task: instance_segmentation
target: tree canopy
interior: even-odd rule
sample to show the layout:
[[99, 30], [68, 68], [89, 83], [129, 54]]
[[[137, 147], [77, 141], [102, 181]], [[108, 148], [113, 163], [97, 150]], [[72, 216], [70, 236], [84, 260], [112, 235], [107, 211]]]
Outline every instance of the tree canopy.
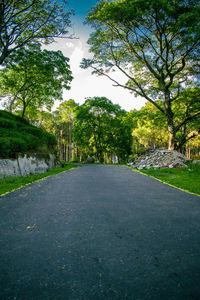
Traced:
[[96, 156], [99, 161], [103, 163], [105, 154], [114, 154], [118, 156], [120, 160], [126, 160], [126, 159], [130, 153], [131, 145], [131, 133], [130, 129], [124, 121], [123, 123], [123, 117], [125, 116], [125, 112], [121, 109], [119, 105], [114, 105], [111, 101], [104, 97], [96, 97], [92, 98], [86, 99], [85, 103], [77, 108], [76, 111], [73, 132], [74, 139], [77, 145], [84, 148], [90, 149], [91, 154]]
[[69, 65], [69, 59], [64, 56], [61, 51], [55, 51], [41, 50], [40, 44], [33, 44], [26, 48], [20, 48], [10, 55], [10, 59], [5, 68], [0, 71], [0, 90], [2, 94], [9, 98], [9, 105], [10, 111], [22, 108], [22, 116], [24, 116], [27, 109], [42, 108], [43, 106], [50, 110], [56, 99], [57, 100], [62, 100], [62, 96], [63, 88], [68, 89], [70, 88], [69, 84], [72, 79], [72, 74]]
[[[200, 110], [196, 111], [188, 116], [182, 114], [182, 118], [177, 125], [174, 119], [174, 114], [173, 107], [183, 90], [194, 86], [198, 87], [199, 63], [200, 27], [200, 8], [199, 1], [161, 0], [131, 0], [109, 1], [102, 0], [94, 7], [91, 10], [87, 17], [87, 22], [93, 26], [94, 30], [88, 42], [90, 46], [90, 50], [93, 54], [93, 60], [84, 59], [82, 63], [83, 68], [92, 67], [95, 74], [107, 76], [113, 82], [115, 86], [122, 87], [129, 90], [137, 96], [143, 97], [153, 104], [165, 117], [168, 126], [169, 138], [169, 149], [176, 149], [177, 141], [177, 132], [190, 121], [200, 115]], [[119, 70], [126, 77], [127, 81], [119, 81], [111, 71]]]
[[66, 11], [66, 1], [38, 0], [1, 0], [0, 3], [0, 65], [17, 49], [23, 47], [32, 42], [44, 41], [45, 43], [49, 43], [53, 41], [55, 37], [59, 37], [67, 33], [67, 28], [70, 24], [69, 16], [72, 12]]

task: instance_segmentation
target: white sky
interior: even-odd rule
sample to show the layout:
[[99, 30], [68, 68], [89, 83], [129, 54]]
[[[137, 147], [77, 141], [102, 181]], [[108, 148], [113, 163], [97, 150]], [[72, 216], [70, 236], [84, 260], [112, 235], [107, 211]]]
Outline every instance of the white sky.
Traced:
[[[89, 30], [87, 26], [74, 19], [72, 31], [80, 38], [78, 39], [57, 39], [56, 43], [49, 45], [46, 49], [53, 50], [61, 50], [65, 56], [70, 57], [70, 65], [74, 78], [70, 85], [71, 85], [71, 89], [68, 91], [64, 91], [63, 96], [64, 100], [74, 99], [76, 103], [82, 104], [85, 100], [85, 98], [97, 96], [100, 97], [106, 97], [114, 103], [120, 105], [122, 109], [129, 111], [135, 108], [139, 109], [145, 104], [145, 100], [138, 97], [136, 98], [128, 91], [122, 88], [118, 87], [114, 87], [112, 82], [108, 78], [96, 76], [91, 74], [91, 69], [81, 69], [80, 64], [83, 58], [88, 58], [92, 55], [88, 53], [89, 46], [87, 45], [87, 41], [89, 37]], [[124, 76], [120, 73], [114, 75], [118, 77]], [[59, 105], [58, 102], [55, 107]]]

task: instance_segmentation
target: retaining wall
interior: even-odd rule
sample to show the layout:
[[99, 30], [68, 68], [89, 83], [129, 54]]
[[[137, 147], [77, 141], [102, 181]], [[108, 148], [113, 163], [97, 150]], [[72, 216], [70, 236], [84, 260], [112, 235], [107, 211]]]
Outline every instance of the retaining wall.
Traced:
[[43, 173], [47, 171], [49, 169], [55, 166], [55, 162], [56, 160], [54, 155], [50, 154], [48, 159], [38, 158], [34, 155], [30, 156], [25, 155], [24, 157], [20, 156], [16, 159], [0, 159], [0, 178], [7, 176], [24, 176], [32, 173], [33, 174]]

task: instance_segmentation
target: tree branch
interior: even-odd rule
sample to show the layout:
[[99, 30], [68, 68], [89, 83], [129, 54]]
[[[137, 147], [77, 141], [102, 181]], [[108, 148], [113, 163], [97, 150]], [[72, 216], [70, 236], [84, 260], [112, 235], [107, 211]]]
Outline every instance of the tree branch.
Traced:
[[187, 138], [186, 137], [186, 142], [187, 142], [193, 138], [199, 135], [198, 131], [197, 133], [193, 133], [192, 135]]
[[182, 122], [177, 126], [176, 127], [177, 131], [185, 124], [192, 120], [193, 119], [200, 115], [200, 111], [199, 111], [193, 115], [188, 117]]
[[[113, 86], [120, 87], [130, 90], [132, 92], [134, 92], [140, 96], [144, 98], [148, 101], [150, 102], [155, 106], [164, 114], [165, 114], [164, 110], [155, 102], [149, 97], [146, 94], [141, 86], [133, 78], [129, 76], [130, 80], [133, 80], [138, 87], [141, 91], [140, 93], [138, 90], [123, 84], [121, 84], [116, 80], [114, 79], [104, 72], [91, 65], [90, 66], [91, 68], [95, 70], [95, 72], [99, 74], [100, 75], [106, 76], [108, 79], [115, 83]], [[120, 70], [126, 75], [126, 72], [118, 66], [117, 66], [119, 69]]]

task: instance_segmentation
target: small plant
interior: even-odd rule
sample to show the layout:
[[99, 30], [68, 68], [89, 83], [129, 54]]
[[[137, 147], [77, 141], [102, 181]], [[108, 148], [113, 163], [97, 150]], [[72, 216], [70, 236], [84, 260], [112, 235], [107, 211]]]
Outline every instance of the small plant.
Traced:
[[71, 163], [79, 163], [79, 159], [76, 157], [75, 157], [71, 159]]
[[64, 161], [60, 161], [60, 167], [63, 168], [66, 166], [66, 162]]

